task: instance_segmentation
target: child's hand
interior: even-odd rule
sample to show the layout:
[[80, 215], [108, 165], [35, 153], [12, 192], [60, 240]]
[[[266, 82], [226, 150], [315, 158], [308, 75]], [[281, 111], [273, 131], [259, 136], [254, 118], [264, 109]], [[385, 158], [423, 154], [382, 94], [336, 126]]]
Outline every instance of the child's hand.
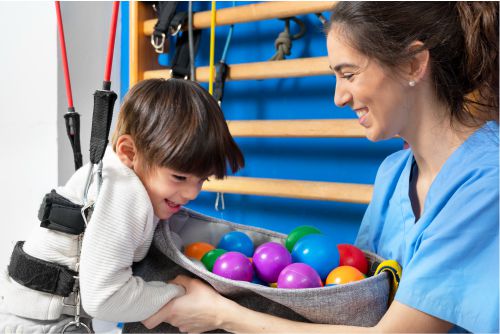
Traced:
[[148, 329], [152, 329], [162, 322], [167, 322], [177, 327], [183, 332], [202, 332], [220, 328], [222, 311], [220, 306], [228, 300], [217, 293], [213, 288], [199, 280], [190, 278], [185, 276], [179, 276], [171, 282], [182, 286], [186, 289], [186, 295], [174, 299], [167, 304], [155, 314], [142, 322]]

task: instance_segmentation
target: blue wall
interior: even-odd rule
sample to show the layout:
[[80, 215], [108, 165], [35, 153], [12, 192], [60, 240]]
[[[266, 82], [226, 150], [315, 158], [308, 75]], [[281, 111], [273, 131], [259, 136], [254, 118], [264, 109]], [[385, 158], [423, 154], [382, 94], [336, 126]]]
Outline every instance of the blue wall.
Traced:
[[[236, 138], [237, 142], [244, 153], [247, 165], [237, 176], [373, 184], [378, 166], [387, 155], [402, 148], [402, 140], [396, 139], [375, 143], [362, 139], [330, 139]], [[332, 75], [302, 78], [276, 79], [253, 81], [227, 81], [222, 106], [226, 119], [231, 120], [301, 119], [337, 119], [355, 118], [355, 114], [348, 108], [338, 109], [333, 102], [335, 79]], [[190, 204], [189, 208], [217, 217], [243, 224], [258, 226], [286, 233], [297, 226], [307, 224], [316, 226], [324, 232], [336, 235], [337, 240], [349, 243], [353, 241], [367, 205], [319, 201], [225, 194], [225, 211], [214, 210], [216, 194], [202, 192], [197, 200]], [[284, 21], [275, 19], [235, 25], [226, 61], [229, 64], [266, 61], [274, 55], [274, 40], [284, 28]], [[286, 59], [327, 56], [325, 40], [320, 21], [314, 14], [298, 17], [307, 25], [307, 33], [303, 38], [293, 41], [292, 54]], [[209, 28], [202, 32], [202, 40], [196, 59], [196, 66], [209, 66]], [[229, 26], [216, 27], [216, 62], [221, 58], [227, 35], [229, 31]], [[126, 91], [128, 83], [128, 43], [122, 39], [122, 87]], [[210, 10], [210, 2], [194, 2], [194, 11]], [[128, 16], [123, 15], [122, 28], [123, 38], [128, 39]], [[217, 2], [217, 9], [231, 7], [234, 2]], [[297, 33], [298, 27], [291, 22], [292, 33]], [[236, 2], [237, 6], [251, 2]], [[330, 13], [322, 13], [328, 18]]]

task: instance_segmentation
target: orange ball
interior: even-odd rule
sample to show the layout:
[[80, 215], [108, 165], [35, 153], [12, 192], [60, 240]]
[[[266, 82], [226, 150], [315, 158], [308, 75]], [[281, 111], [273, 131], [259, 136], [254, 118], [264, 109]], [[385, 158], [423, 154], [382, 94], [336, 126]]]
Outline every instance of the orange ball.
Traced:
[[205, 254], [211, 250], [215, 249], [216, 248], [212, 245], [208, 243], [202, 242], [196, 242], [186, 246], [184, 253], [187, 257], [194, 258], [201, 261], [201, 259]]
[[326, 281], [326, 285], [331, 285], [344, 284], [364, 279], [365, 277], [357, 268], [350, 266], [339, 266], [331, 271], [327, 277]]

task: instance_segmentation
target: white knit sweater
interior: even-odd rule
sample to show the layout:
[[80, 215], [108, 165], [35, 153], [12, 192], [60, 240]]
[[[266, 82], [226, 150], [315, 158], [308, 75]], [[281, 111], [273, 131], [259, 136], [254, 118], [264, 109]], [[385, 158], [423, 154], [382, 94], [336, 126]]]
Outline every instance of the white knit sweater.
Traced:
[[[144, 320], [153, 314], [174, 297], [184, 294], [183, 287], [158, 281], [146, 282], [142, 279], [132, 275], [131, 263], [143, 260], [151, 244], [154, 231], [158, 223], [158, 218], [154, 215], [153, 208], [146, 190], [134, 171], [124, 165], [109, 146], [103, 160], [103, 181], [90, 222], [84, 234], [80, 263], [80, 282], [83, 308], [91, 316], [104, 320], [122, 322], [131, 322]], [[0, 296], [4, 301], [10, 313], [20, 316], [42, 320], [50, 320], [60, 318], [62, 307], [62, 297], [29, 289], [10, 279], [6, 269], [0, 273]], [[78, 241], [75, 236], [39, 227], [37, 220], [37, 226], [27, 239], [23, 247], [25, 252], [40, 259], [65, 265], [75, 270]], [[56, 188], [57, 192], [75, 203], [82, 204], [84, 188], [89, 166], [85, 165], [76, 172], [64, 187]], [[95, 199], [95, 188], [93, 184], [89, 197]]]

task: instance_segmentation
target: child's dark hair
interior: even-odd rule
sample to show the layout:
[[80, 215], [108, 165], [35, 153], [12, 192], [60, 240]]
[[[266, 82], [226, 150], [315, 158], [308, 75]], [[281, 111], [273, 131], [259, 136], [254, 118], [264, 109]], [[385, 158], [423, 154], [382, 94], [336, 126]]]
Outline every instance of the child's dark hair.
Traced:
[[[327, 32], [333, 27], [340, 30], [354, 48], [371, 58], [377, 59], [380, 64], [395, 69], [423, 49], [429, 49], [431, 73], [437, 97], [450, 107], [451, 119], [467, 126], [477, 126], [488, 120], [498, 120], [499, 93], [498, 78], [499, 73], [498, 62], [498, 2], [445, 2], [441, 1], [429, 2], [419, 1], [373, 2], [367, 1], [353, 2], [339, 2], [333, 9]], [[420, 50], [409, 50], [408, 46], [415, 41], [421, 41], [424, 45]]]
[[189, 80], [173, 79], [149, 79], [137, 83], [127, 94], [121, 108], [112, 142], [114, 151], [119, 136], [127, 134], [131, 136], [134, 141], [137, 150], [146, 168], [150, 169], [155, 166], [170, 168], [177, 171], [202, 177], [213, 175], [219, 179], [227, 175], [227, 166], [233, 173], [244, 166], [244, 157], [231, 135], [228, 128], [223, 114], [218, 104], [209, 93], [198, 84]]

